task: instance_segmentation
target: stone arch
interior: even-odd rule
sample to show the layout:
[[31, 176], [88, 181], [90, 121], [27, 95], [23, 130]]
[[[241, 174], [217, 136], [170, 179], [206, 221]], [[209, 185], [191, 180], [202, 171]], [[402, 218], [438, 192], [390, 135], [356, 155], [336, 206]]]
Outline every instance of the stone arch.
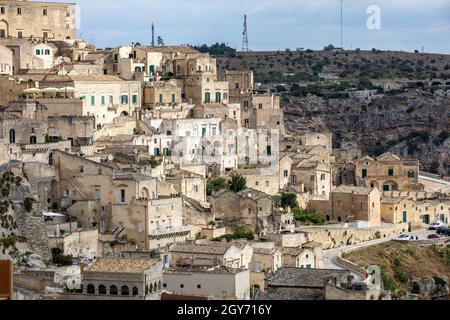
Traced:
[[129, 290], [128, 286], [122, 286], [121, 289], [121, 295], [127, 295], [125, 296], [129, 295]]
[[111, 285], [110, 288], [110, 295], [116, 295], [118, 294], [118, 290], [117, 286], [113, 285]]
[[377, 181], [376, 180], [372, 180], [371, 182], [370, 180], [369, 186], [372, 188], [378, 188], [379, 190], [379, 185]]
[[149, 292], [152, 293], [153, 291], [153, 284], [151, 283], [149, 288]]
[[145, 199], [145, 200], [149, 199], [150, 195], [149, 190], [145, 187], [143, 187], [139, 195], [141, 199]]
[[9, 37], [9, 24], [6, 20], [2, 19], [0, 21], [0, 30], [4, 30], [4, 36], [5, 38]]
[[162, 284], [161, 280], [159, 280], [158, 285], [158, 290], [160, 291], [162, 288]]
[[90, 294], [95, 294], [95, 285], [92, 284], [88, 284], [87, 289], [87, 293]]
[[121, 111], [121, 116], [129, 116], [129, 113], [127, 111], [123, 111], [122, 113]]
[[107, 293], [106, 286], [101, 284], [98, 288], [100, 296], [101, 295], [106, 295]]
[[156, 281], [154, 284], [154, 291], [157, 292], [158, 290], [158, 286]]

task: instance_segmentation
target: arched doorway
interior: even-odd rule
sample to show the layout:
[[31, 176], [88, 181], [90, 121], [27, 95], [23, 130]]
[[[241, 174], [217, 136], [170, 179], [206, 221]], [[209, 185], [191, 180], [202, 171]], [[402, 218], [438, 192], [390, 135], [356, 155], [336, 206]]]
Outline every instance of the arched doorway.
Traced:
[[141, 191], [140, 196], [140, 198], [145, 200], [149, 199], [149, 193], [148, 189], [144, 187]]
[[36, 136], [31, 136], [30, 139], [30, 144], [36, 144], [37, 142]]
[[107, 293], [106, 286], [102, 285], [99, 285], [99, 294], [104, 295], [108, 294]]
[[133, 287], [132, 291], [132, 295], [135, 296], [139, 295], [138, 294], [138, 288], [137, 287]]
[[127, 295], [125, 296], [129, 295], [129, 290], [128, 286], [122, 286], [121, 289], [121, 295]]
[[87, 287], [87, 293], [90, 294], [95, 294], [95, 286], [93, 284], [89, 284]]
[[110, 295], [116, 295], [118, 294], [118, 290], [116, 286], [115, 285], [111, 285], [113, 286], [110, 286]]

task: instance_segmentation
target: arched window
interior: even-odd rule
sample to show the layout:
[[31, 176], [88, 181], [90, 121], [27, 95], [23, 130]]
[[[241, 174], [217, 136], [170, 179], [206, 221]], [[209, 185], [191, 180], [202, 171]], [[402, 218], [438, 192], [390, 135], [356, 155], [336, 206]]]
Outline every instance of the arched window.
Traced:
[[158, 283], [158, 290], [161, 290], [162, 288], [162, 286], [161, 279]]
[[31, 136], [30, 139], [30, 144], [36, 144], [37, 142], [36, 136]]
[[154, 292], [157, 292], [158, 290], [158, 286], [156, 281], [154, 284]]
[[342, 218], [339, 216], [338, 218], [338, 222], [342, 222]]
[[138, 288], [137, 287], [133, 287], [132, 291], [132, 295], [135, 296], [139, 295], [138, 294]]
[[99, 294], [103, 295], [107, 294], [106, 286], [102, 285], [99, 285]]
[[221, 92], [216, 92], [216, 96], [215, 101], [216, 103], [220, 103], [221, 101]]
[[13, 129], [12, 128], [9, 132], [9, 140], [10, 144], [16, 143], [14, 142], [16, 141], [15, 134], [15, 130]]
[[116, 295], [118, 294], [118, 290], [116, 286], [115, 285], [111, 285], [113, 286], [110, 286], [110, 295]]
[[95, 294], [95, 286], [93, 284], [89, 284], [87, 287], [87, 293], [90, 294]]
[[53, 165], [53, 153], [50, 153], [49, 156], [49, 165]]
[[121, 295], [129, 295], [129, 288], [126, 286], [122, 286], [121, 289]]
[[149, 291], [151, 294], [153, 291], [153, 284], [150, 284]]

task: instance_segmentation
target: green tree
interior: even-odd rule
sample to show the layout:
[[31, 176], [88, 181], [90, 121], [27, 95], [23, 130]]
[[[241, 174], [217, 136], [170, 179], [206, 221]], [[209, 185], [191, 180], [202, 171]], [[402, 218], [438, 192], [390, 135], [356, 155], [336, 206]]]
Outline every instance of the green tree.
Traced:
[[229, 189], [234, 192], [237, 193], [245, 189], [246, 187], [246, 182], [247, 184], [246, 178], [241, 175], [237, 174], [233, 174], [229, 182]]
[[217, 192], [221, 190], [228, 189], [228, 185], [226, 179], [219, 177], [220, 178], [213, 179], [209, 179], [207, 182], [207, 195], [210, 196]]
[[281, 195], [273, 197], [273, 200], [275, 207], [284, 208], [289, 207], [292, 209], [297, 208], [299, 207], [297, 199], [297, 195], [294, 193], [282, 193]]
[[157, 42], [158, 46], [164, 46], [164, 42], [161, 36], [158, 36], [157, 38]]

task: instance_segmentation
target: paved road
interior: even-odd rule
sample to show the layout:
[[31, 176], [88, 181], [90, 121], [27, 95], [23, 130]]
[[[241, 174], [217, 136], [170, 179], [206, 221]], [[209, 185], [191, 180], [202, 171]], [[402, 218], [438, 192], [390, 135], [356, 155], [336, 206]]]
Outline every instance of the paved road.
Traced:
[[[323, 267], [327, 269], [344, 269], [336, 264], [336, 258], [343, 252], [352, 249], [356, 249], [378, 244], [392, 240], [396, 238], [397, 236], [388, 237], [372, 240], [365, 242], [357, 244], [344, 246], [338, 248], [332, 249], [324, 250], [324, 260]], [[429, 234], [436, 232], [422, 229], [408, 233], [411, 235], [418, 236], [420, 240], [425, 240]]]

